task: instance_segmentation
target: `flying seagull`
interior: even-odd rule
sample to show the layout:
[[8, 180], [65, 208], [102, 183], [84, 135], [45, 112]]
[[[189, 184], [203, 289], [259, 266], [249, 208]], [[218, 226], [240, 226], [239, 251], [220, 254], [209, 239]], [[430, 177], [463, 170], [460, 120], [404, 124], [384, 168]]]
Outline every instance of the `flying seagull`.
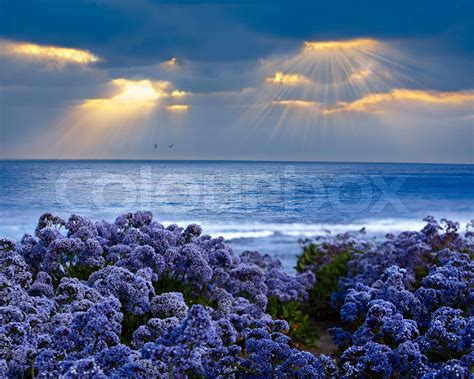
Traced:
[[167, 147], [172, 148], [173, 148], [174, 144], [172, 144]]
[[158, 146], [155, 142], [154, 149], [157, 149]]

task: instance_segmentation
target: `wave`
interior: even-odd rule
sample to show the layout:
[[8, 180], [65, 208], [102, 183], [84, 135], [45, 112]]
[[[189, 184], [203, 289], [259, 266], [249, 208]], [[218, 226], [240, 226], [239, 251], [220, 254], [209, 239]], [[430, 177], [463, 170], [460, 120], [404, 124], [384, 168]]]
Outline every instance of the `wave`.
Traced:
[[[201, 221], [164, 221], [163, 225], [176, 224], [183, 227], [191, 223], [196, 223], [201, 225], [205, 233], [214, 237], [221, 236], [230, 241], [240, 239], [249, 239], [266, 238], [280, 235], [295, 238], [306, 238], [320, 236], [329, 234], [333, 235], [346, 232], [357, 232], [364, 228], [368, 236], [383, 236], [388, 233], [397, 233], [409, 230], [412, 231], [418, 231], [422, 229], [426, 223], [420, 219], [378, 219], [376, 220], [362, 220], [351, 223], [317, 223], [313, 224], [295, 223], [220, 223]], [[459, 220], [462, 230], [469, 220]]]
[[[183, 227], [193, 223], [201, 225], [205, 234], [215, 237], [222, 237], [229, 241], [239, 240], [266, 239], [274, 237], [292, 239], [316, 237], [329, 234], [334, 235], [346, 232], [357, 232], [364, 227], [368, 237], [376, 237], [383, 236], [388, 233], [397, 233], [408, 230], [415, 231], [421, 230], [426, 223], [421, 218], [406, 218], [362, 219], [354, 222], [338, 223], [288, 223], [240, 222], [233, 220], [220, 222], [201, 220], [164, 220], [159, 222], [165, 225], [176, 224]], [[36, 223], [24, 222], [14, 222], [7, 224], [0, 225], [0, 237], [7, 237], [19, 240], [24, 233], [33, 233]], [[468, 217], [464, 214], [451, 217], [451, 219], [459, 221], [462, 230], [472, 217]]]

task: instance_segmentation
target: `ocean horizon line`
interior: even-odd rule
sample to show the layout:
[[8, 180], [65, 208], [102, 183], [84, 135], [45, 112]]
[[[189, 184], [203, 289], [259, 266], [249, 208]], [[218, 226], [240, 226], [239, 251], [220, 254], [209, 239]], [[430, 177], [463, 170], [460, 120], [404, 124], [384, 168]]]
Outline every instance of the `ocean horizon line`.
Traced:
[[276, 160], [234, 159], [118, 159], [113, 158], [93, 159], [82, 158], [74, 159], [58, 159], [48, 158], [18, 159], [0, 158], [0, 162], [155, 162], [178, 163], [233, 163], [297, 163], [320, 164], [365, 164], [388, 165], [398, 165], [402, 164], [411, 165], [449, 165], [470, 166], [474, 166], [474, 162], [414, 162], [392, 161], [383, 162], [377, 161], [344, 161], [304, 160]]

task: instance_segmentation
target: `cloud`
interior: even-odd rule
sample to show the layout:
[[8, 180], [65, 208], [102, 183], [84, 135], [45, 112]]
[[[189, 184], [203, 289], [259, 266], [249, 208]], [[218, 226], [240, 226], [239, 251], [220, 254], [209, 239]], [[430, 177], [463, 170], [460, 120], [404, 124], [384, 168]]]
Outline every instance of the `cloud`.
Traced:
[[345, 40], [335, 41], [327, 41], [305, 42], [304, 45], [304, 52], [309, 53], [325, 51], [333, 51], [353, 49], [364, 49], [364, 50], [377, 48], [381, 44], [374, 39], [362, 38]]
[[394, 103], [409, 104], [446, 105], [447, 106], [461, 106], [470, 103], [474, 104], [474, 91], [443, 92], [420, 90], [398, 88], [385, 93], [378, 93], [370, 94], [350, 102], [339, 102], [333, 108], [329, 108], [324, 111], [325, 114], [333, 114], [343, 112], [358, 112], [379, 113], [383, 112], [383, 107]]
[[310, 80], [304, 76], [299, 74], [288, 74], [281, 71], [277, 71], [271, 76], [266, 78], [265, 80], [267, 83], [279, 85], [289, 85], [291, 86], [296, 85], [300, 85], [309, 84]]
[[19, 42], [3, 41], [0, 45], [0, 52], [5, 55], [22, 59], [40, 60], [43, 61], [61, 64], [72, 64], [85, 65], [98, 62], [100, 58], [87, 50], [55, 46], [42, 45], [26, 42]]
[[166, 70], [170, 71], [179, 69], [180, 66], [177, 60], [177, 58], [173, 57], [172, 58], [166, 61], [161, 63], [161, 66]]
[[352, 71], [350, 75], [348, 77], [348, 81], [351, 82], [363, 82], [368, 79], [372, 74], [373, 76], [373, 71], [370, 67], [366, 67], [366, 68], [357, 69]]
[[[465, 108], [408, 100], [381, 100], [369, 111], [341, 110], [370, 95], [387, 94], [397, 88], [425, 88], [442, 92], [474, 88], [470, 73], [472, 48], [466, 53], [459, 45], [459, 31], [442, 37], [453, 25], [459, 30], [458, 14], [469, 24], [467, 6], [449, 7], [424, 0], [416, 5], [405, 1], [389, 5], [371, 1], [367, 4], [310, 2], [294, 8], [294, 2], [208, 2], [204, 3], [144, 0], [134, 3], [119, 0], [81, 1], [66, 5], [55, 2], [53, 6], [18, 0], [5, 5], [7, 12], [0, 12], [0, 36], [11, 41], [29, 41], [45, 46], [68, 46], [97, 54], [102, 64], [67, 64], [65, 70], [44, 70], [44, 59], [15, 55], [2, 61], [3, 77], [1, 85], [4, 144], [12, 157], [25, 157], [14, 149], [30, 140], [37, 150], [25, 149], [31, 157], [55, 157], [50, 145], [71, 128], [75, 131], [63, 146], [64, 157], [102, 156], [106, 157], [167, 158], [149, 146], [151, 141], [168, 139], [179, 142], [172, 156], [181, 159], [214, 158], [332, 160], [397, 160], [400, 156], [413, 161], [472, 161], [472, 118], [464, 117]], [[74, 107], [77, 111], [77, 126], [68, 118], [60, 124], [54, 121]], [[426, 16], [414, 23], [412, 15], [421, 12]], [[85, 110], [77, 105], [85, 103], [98, 105]], [[48, 133], [58, 125], [56, 139]], [[256, 66], [260, 57], [270, 64]], [[416, 12], [406, 12], [407, 5], [415, 6]], [[301, 78], [306, 78], [311, 83], [300, 86]], [[46, 143], [36, 143], [44, 134]], [[159, 84], [163, 81], [168, 83], [162, 89]], [[372, 117], [379, 110], [386, 113]], [[326, 109], [332, 116], [323, 117]], [[187, 108], [192, 117], [185, 117]], [[371, 36], [351, 40], [357, 36]]]
[[86, 100], [84, 104], [93, 104], [97, 105], [101, 104], [110, 106], [111, 105], [115, 105], [120, 106], [125, 104], [138, 106], [141, 105], [156, 105], [158, 101], [163, 98], [174, 97], [180, 98], [186, 95], [186, 92], [174, 89], [172, 83], [168, 81], [144, 79], [142, 80], [132, 80], [123, 78], [119, 78], [111, 81], [110, 83], [115, 89], [112, 95], [104, 98], [90, 99]]
[[189, 109], [188, 105], [180, 104], [174, 104], [173, 105], [169, 105], [165, 108], [169, 111], [174, 112], [185, 112]]
[[173, 97], [181, 98], [182, 97], [187, 95], [189, 93], [185, 91], [175, 90], [173, 90], [170, 95]]
[[311, 108], [315, 107], [319, 105], [319, 103], [312, 101], [311, 101], [293, 99], [291, 100], [276, 100], [272, 101], [272, 104], [275, 105], [288, 107], [307, 108]]

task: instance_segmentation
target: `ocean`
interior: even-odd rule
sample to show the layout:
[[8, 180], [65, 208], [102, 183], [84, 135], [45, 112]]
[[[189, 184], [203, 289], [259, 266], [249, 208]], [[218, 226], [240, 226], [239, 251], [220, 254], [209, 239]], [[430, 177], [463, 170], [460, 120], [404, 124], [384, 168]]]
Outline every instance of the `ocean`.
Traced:
[[427, 215], [459, 221], [463, 226], [474, 217], [474, 165], [424, 164], [271, 162], [213, 161], [0, 161], [0, 236], [18, 239], [25, 233], [33, 233], [37, 219], [45, 211], [65, 217], [73, 213], [84, 215], [95, 220], [102, 219], [113, 221], [118, 214], [141, 209], [152, 210], [155, 219], [165, 225], [173, 223], [184, 226], [190, 223], [199, 223], [207, 234], [224, 237], [236, 252], [255, 250], [278, 257], [289, 271], [294, 265], [296, 256], [301, 250], [297, 240], [330, 233], [334, 234], [366, 228], [366, 238], [382, 238], [386, 233], [421, 229], [424, 224], [422, 220]]

